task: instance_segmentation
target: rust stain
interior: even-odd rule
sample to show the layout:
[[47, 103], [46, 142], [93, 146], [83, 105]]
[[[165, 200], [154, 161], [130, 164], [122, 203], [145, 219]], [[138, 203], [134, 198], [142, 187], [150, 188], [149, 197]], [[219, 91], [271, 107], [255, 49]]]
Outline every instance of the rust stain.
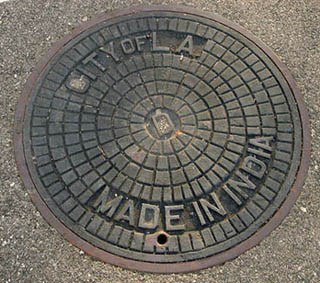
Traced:
[[106, 159], [107, 159], [107, 155], [106, 154], [100, 145], [97, 146], [98, 149], [104, 157]]

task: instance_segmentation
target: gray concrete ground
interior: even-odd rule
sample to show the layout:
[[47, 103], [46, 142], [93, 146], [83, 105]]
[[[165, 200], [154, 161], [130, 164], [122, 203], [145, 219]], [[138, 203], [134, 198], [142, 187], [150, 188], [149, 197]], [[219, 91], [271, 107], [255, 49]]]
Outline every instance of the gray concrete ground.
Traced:
[[[97, 0], [93, 1], [77, 0], [0, 0], [0, 173], [0, 282], [177, 282], [320, 282], [320, 189], [319, 159], [320, 153], [320, 96], [318, 92], [320, 88], [320, 0], [184, 0], [149, 1], [145, 0]], [[195, 273], [175, 275], [157, 275], [132, 272], [94, 260], [66, 241], [44, 221], [31, 202], [19, 178], [12, 149], [12, 139], [15, 107], [26, 80], [37, 62], [46, 52], [51, 45], [81, 23], [102, 12], [139, 4], [168, 4], [182, 4], [217, 13], [241, 25], [263, 40], [284, 61], [295, 78], [304, 97], [310, 114], [312, 130], [313, 148], [312, 159], [308, 177], [302, 193], [293, 209], [281, 226], [259, 245], [231, 262]]]

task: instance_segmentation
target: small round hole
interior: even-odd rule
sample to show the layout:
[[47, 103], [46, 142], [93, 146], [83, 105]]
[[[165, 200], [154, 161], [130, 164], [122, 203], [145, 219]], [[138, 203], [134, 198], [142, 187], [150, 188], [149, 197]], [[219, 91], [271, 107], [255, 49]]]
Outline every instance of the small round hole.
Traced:
[[167, 243], [168, 239], [168, 238], [165, 234], [162, 234], [158, 235], [157, 239], [157, 243], [161, 245], [163, 245]]

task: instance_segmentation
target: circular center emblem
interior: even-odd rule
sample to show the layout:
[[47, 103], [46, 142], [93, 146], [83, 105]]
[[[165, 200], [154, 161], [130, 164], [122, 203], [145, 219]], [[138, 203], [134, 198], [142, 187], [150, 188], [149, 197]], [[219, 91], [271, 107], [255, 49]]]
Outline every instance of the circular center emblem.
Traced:
[[178, 133], [180, 129], [181, 123], [179, 118], [176, 113], [169, 109], [165, 108], [157, 108], [148, 113], [147, 118], [146, 116], [145, 123], [146, 129], [149, 135], [156, 139], [162, 140], [166, 140], [172, 137]]

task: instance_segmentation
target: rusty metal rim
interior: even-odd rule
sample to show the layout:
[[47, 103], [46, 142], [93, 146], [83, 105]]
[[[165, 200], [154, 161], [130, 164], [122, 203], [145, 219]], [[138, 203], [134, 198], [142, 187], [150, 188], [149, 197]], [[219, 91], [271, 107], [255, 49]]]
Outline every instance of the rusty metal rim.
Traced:
[[[282, 221], [287, 215], [294, 204], [300, 193], [306, 177], [310, 160], [311, 146], [311, 140], [309, 120], [307, 110], [304, 104], [302, 96], [295, 83], [295, 82], [288, 69], [268, 47], [252, 34], [236, 24], [217, 15], [182, 6], [139, 6], [115, 11], [102, 14], [92, 20], [81, 25], [51, 47], [49, 51], [41, 60], [37, 65], [28, 80], [24, 88], [23, 94], [19, 99], [16, 109], [14, 132], [14, 148], [16, 161], [19, 172], [25, 186], [29, 190], [31, 199], [47, 222], [58, 231], [64, 238], [90, 255], [111, 264], [135, 270], [158, 273], [189, 272], [198, 270], [222, 263], [238, 256], [256, 245], [273, 231]], [[60, 49], [76, 36], [95, 25], [118, 16], [124, 16], [140, 12], [151, 12], [154, 11], [175, 12], [198, 16], [204, 18], [215, 21], [240, 33], [255, 44], [258, 47], [268, 56], [284, 76], [294, 95], [298, 106], [302, 123], [302, 130], [303, 138], [302, 153], [300, 166], [294, 183], [286, 199], [274, 216], [254, 234], [246, 240], [226, 251], [210, 257], [193, 261], [180, 263], [156, 263], [140, 262], [124, 258], [114, 255], [96, 247], [79, 237], [68, 228], [51, 212], [34, 187], [26, 162], [23, 145], [23, 131], [25, 111], [31, 93], [36, 85], [39, 76], [50, 61]]]

